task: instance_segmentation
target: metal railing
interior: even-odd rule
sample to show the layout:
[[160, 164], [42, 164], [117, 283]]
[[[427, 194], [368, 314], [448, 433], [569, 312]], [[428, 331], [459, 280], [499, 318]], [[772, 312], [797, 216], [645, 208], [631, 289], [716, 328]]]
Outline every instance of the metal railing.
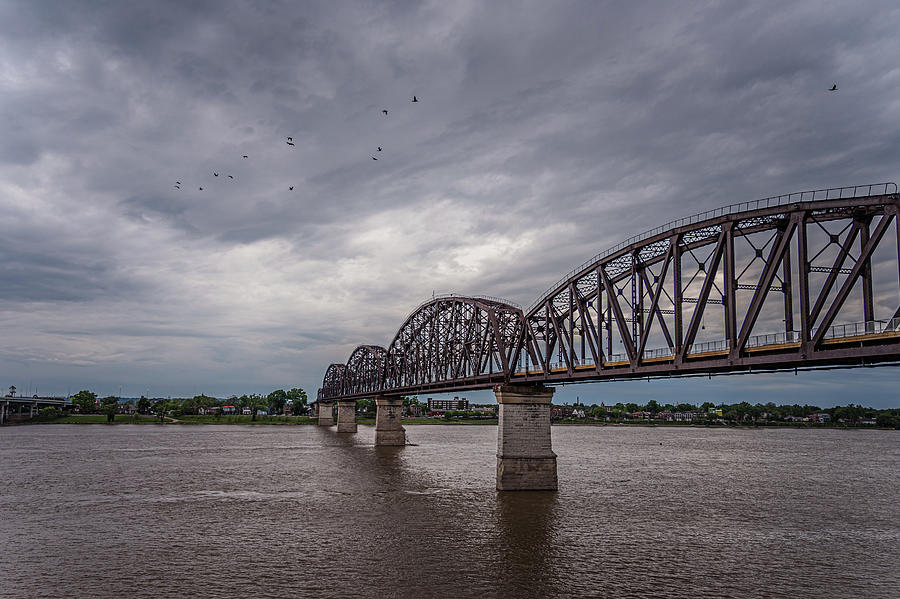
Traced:
[[686, 353], [687, 355], [707, 353], [708, 352], [720, 352], [729, 350], [729, 344], [728, 340], [717, 340], [713, 341], [692, 344]]
[[835, 325], [831, 325], [824, 335], [822, 339], [835, 339], [893, 332], [900, 332], [900, 318], [894, 318], [887, 320], [877, 320]]
[[748, 338], [745, 348], [761, 347], [773, 345], [778, 345], [798, 342], [802, 339], [800, 331], [788, 331], [786, 332], [772, 333], [753, 336]]
[[735, 213], [766, 208], [809, 202], [893, 194], [897, 194], [897, 184], [893, 182], [805, 191], [787, 194], [738, 203], [695, 214], [691, 216], [675, 220], [627, 239], [597, 255], [573, 269], [542, 294], [528, 307], [527, 314], [544, 301], [552, 292], [560, 287], [574, 275], [606, 257], [634, 244], [669, 230], [715, 218]]
[[[830, 326], [822, 339], [836, 339], [857, 337], [887, 333], [900, 333], [900, 317], [886, 320], [865, 321]], [[787, 331], [783, 332], [762, 334], [749, 337], [744, 349], [774, 346], [801, 342], [801, 331]], [[724, 352], [730, 350], [730, 342], [726, 339], [691, 344], [687, 352], [687, 356], [713, 352]], [[674, 348], [664, 347], [644, 351], [642, 359], [665, 358], [674, 358]], [[604, 364], [630, 361], [627, 354], [609, 354]], [[539, 365], [528, 365], [527, 370], [524, 363], [520, 363], [515, 375], [541, 370]], [[593, 358], [587, 357], [580, 360], [576, 357], [574, 367], [595, 364]], [[563, 361], [550, 363], [550, 370], [567, 369], [567, 364]]]

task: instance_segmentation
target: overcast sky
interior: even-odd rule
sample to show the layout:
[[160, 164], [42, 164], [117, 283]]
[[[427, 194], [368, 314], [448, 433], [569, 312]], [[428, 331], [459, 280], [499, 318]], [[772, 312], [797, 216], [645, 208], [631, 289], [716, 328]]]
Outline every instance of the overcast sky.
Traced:
[[[103, 395], [226, 395], [302, 386], [314, 397], [328, 363], [345, 361], [358, 343], [388, 345], [409, 311], [436, 291], [502, 296], [527, 306], [569, 269], [620, 240], [678, 217], [740, 201], [806, 189], [895, 180], [900, 176], [900, 6], [895, 2], [581, 2], [125, 2], [0, 0], [0, 384], [46, 395], [89, 388]], [[896, 406], [900, 369], [813, 374], [566, 387], [561, 395], [593, 400], [706, 397], [844, 403]]]

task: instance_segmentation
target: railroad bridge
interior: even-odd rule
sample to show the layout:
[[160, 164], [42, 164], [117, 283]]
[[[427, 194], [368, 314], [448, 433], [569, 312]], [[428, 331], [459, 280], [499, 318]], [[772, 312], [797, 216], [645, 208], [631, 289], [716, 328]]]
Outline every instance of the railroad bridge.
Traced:
[[355, 400], [374, 397], [377, 405], [376, 445], [405, 445], [400, 416], [403, 395], [494, 388], [499, 406], [497, 489], [556, 489], [556, 457], [551, 448], [549, 412], [554, 383], [868, 365], [900, 362], [900, 199], [894, 182], [796, 193], [735, 204], [668, 223], [618, 244], [569, 272], [525, 310], [514, 303], [493, 297], [449, 295], [434, 297], [414, 309], [388, 346], [359, 345], [345, 363], [329, 365], [315, 405], [320, 424], [333, 425], [332, 404], [338, 403], [338, 432], [356, 432]]

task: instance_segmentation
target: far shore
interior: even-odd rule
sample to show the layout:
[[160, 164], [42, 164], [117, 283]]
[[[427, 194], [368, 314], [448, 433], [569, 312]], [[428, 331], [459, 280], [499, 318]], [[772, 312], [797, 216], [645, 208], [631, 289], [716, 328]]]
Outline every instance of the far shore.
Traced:
[[[258, 416], [255, 420], [250, 416], [237, 415], [219, 416], [181, 415], [177, 417], [166, 417], [163, 423], [157, 417], [145, 415], [117, 415], [112, 423], [107, 422], [107, 416], [100, 414], [70, 414], [50, 420], [31, 419], [9, 424], [14, 425], [61, 424], [148, 425], [166, 426], [177, 425], [265, 425], [274, 426], [297, 425], [317, 425], [316, 417], [270, 416]], [[799, 423], [777, 422], [739, 423], [720, 423], [649, 421], [602, 421], [575, 419], [561, 419], [550, 422], [554, 426], [589, 426], [593, 427], [614, 426], [648, 427], [743, 428], [845, 429], [874, 430], [894, 430], [894, 429], [869, 425], [855, 425], [843, 423]], [[403, 418], [403, 424], [420, 425], [498, 425], [498, 419], [414, 418]], [[374, 425], [376, 419], [369, 417], [357, 417], [357, 424]]]

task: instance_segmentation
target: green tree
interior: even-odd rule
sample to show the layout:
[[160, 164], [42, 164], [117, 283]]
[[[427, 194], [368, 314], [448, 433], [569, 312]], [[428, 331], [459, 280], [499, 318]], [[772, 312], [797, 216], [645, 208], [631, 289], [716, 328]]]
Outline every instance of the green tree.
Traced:
[[292, 401], [292, 409], [294, 416], [299, 415], [300, 412], [305, 411], [308, 401], [307, 393], [301, 388], [293, 388], [286, 392], [286, 398]]
[[288, 398], [286, 392], [282, 389], [278, 389], [267, 395], [267, 405], [270, 410], [276, 414], [280, 414], [284, 412], [284, 407]]
[[651, 400], [645, 405], [645, 410], [653, 414], [657, 414], [660, 410], [660, 406], [656, 400]]
[[37, 419], [44, 421], [49, 421], [58, 418], [61, 414], [60, 410], [54, 406], [47, 406], [49, 407], [39, 408], [38, 413]]
[[267, 399], [258, 394], [252, 394], [249, 396], [241, 396], [242, 404], [251, 409], [251, 421], [255, 421], [257, 417], [257, 411], [261, 409], [268, 409], [268, 403]]
[[153, 405], [153, 409], [160, 423], [164, 423], [167, 413], [172, 409], [171, 402], [167, 400], [163, 399], [158, 401]]
[[357, 400], [356, 405], [356, 411], [361, 412], [367, 414], [371, 414], [376, 412], [376, 404], [374, 398], [365, 398]]
[[150, 412], [151, 404], [150, 400], [146, 396], [141, 396], [137, 403], [136, 409], [138, 413], [142, 414], [146, 414]]
[[118, 398], [113, 396], [109, 396], [101, 399], [101, 412], [106, 414], [108, 423], [114, 422], [118, 407]]
[[87, 390], [82, 390], [71, 397], [72, 405], [77, 408], [80, 413], [93, 413], [96, 409], [96, 403], [97, 395], [94, 393]]

